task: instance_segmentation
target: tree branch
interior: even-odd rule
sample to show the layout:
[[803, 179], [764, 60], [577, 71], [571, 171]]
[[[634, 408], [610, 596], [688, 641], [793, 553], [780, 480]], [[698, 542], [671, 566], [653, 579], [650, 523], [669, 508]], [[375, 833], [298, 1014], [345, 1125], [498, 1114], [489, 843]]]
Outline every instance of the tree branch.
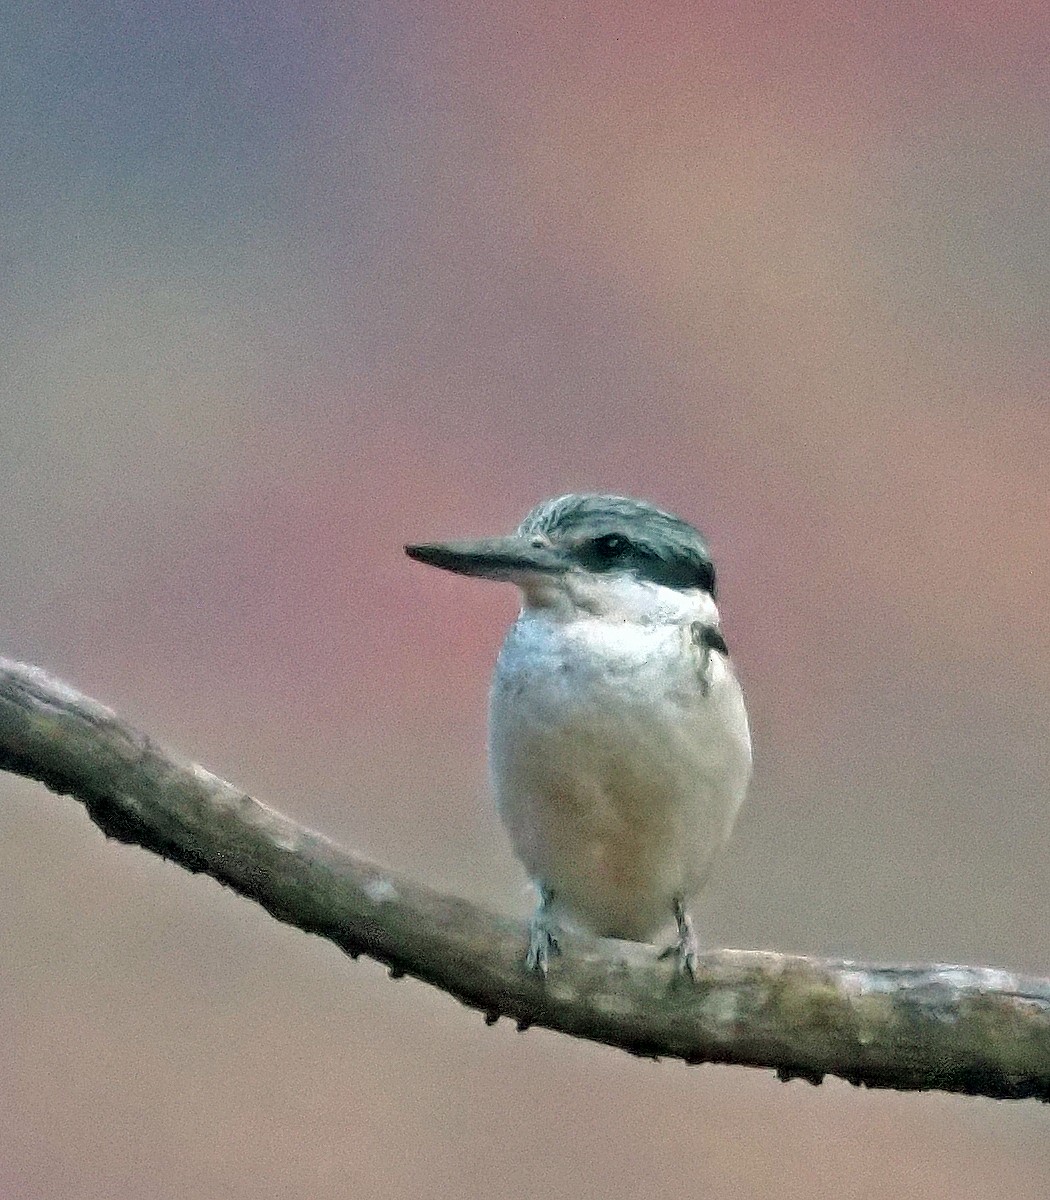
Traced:
[[189, 761], [170, 755], [103, 706], [34, 668], [0, 658], [0, 766], [79, 799], [104, 834], [139, 845], [194, 872], [205, 872], [289, 924], [327, 938], [354, 957], [363, 953], [388, 965], [393, 976], [409, 974], [482, 1011], [490, 1023], [505, 1015], [524, 1028], [535, 1024], [647, 1056], [774, 1068], [781, 1079], [802, 1078], [818, 1084], [827, 1073], [870, 1087], [943, 1090], [1003, 1098], [1050, 1098], [1050, 982], [998, 970], [949, 965], [885, 966], [729, 950], [701, 957], [698, 983], [682, 981], [652, 947], [566, 936], [546, 984], [522, 967], [526, 938], [523, 926], [412, 882], [335, 846]]

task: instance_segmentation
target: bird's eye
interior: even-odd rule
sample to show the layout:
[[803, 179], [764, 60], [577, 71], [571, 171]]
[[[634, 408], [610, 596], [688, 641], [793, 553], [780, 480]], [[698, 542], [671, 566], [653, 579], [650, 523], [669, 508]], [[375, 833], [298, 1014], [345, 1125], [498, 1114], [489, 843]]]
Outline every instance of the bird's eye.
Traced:
[[627, 551], [629, 544], [628, 539], [618, 534], [609, 534], [594, 539], [593, 544], [594, 548], [603, 559], [610, 560], [620, 557]]

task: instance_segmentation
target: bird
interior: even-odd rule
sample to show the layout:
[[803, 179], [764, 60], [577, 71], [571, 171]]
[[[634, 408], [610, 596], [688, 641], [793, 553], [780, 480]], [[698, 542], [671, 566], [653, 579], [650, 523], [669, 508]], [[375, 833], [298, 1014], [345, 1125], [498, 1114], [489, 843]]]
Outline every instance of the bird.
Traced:
[[698, 945], [689, 911], [730, 835], [752, 772], [751, 736], [742, 690], [730, 658], [716, 601], [716, 574], [707, 540], [692, 524], [650, 503], [618, 495], [571, 493], [537, 504], [511, 535], [405, 545], [409, 558], [457, 574], [518, 585], [523, 603], [496, 659], [489, 699], [488, 762], [496, 809], [538, 897], [529, 925], [525, 966], [546, 978], [563, 928], [629, 941], [652, 942], [674, 922], [673, 938], [664, 950], [682, 974], [697, 978]]

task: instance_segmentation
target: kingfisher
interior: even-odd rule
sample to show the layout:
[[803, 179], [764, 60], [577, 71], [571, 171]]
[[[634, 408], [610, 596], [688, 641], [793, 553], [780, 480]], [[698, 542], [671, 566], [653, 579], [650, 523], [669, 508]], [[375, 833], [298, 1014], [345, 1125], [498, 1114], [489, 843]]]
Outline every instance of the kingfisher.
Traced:
[[744, 697], [728, 653], [716, 600], [716, 573], [706, 538], [689, 523], [652, 504], [618, 495], [570, 494], [536, 505], [510, 536], [407, 545], [410, 558], [454, 573], [516, 584], [523, 604], [498, 654], [490, 691], [488, 757], [496, 808], [537, 895], [525, 959], [528, 968], [546, 976], [562, 928], [576, 928], [600, 936], [649, 943], [675, 927], [665, 954], [674, 956], [680, 973], [696, 978], [698, 950], [689, 910], [729, 837], [749, 782], [753, 759]]

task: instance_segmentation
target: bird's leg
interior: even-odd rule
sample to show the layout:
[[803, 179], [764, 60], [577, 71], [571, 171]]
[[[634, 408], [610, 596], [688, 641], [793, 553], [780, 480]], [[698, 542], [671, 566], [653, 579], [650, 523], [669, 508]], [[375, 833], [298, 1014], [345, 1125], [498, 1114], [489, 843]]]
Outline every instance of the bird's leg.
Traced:
[[553, 892], [541, 884], [538, 888], [539, 898], [533, 914], [529, 921], [529, 945], [526, 957], [526, 968], [546, 977], [550, 957], [561, 953], [556, 934], [557, 927], [552, 918], [550, 908], [553, 898]]
[[683, 901], [679, 898], [674, 898], [673, 908], [677, 929], [677, 939], [675, 944], [669, 947], [660, 954], [661, 959], [675, 955], [678, 974], [682, 976], [688, 975], [695, 982], [698, 966], [698, 949], [697, 942], [690, 918], [684, 907]]

